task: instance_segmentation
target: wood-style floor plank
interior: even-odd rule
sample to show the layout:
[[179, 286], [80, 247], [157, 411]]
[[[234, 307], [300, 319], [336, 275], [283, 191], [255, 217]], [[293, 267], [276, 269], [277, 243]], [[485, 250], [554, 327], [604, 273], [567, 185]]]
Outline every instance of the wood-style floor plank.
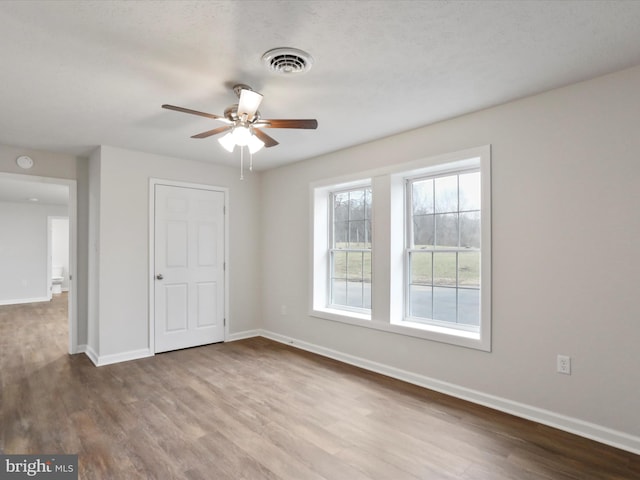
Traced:
[[461, 480], [529, 480], [640, 479], [640, 457], [592, 441], [327, 359], [261, 338], [166, 353], [150, 358], [97, 368], [83, 355], [67, 356], [66, 294], [48, 303], [0, 307], [0, 452], [29, 454], [46, 453], [78, 453], [81, 479], [296, 480], [405, 480], [424, 479]]

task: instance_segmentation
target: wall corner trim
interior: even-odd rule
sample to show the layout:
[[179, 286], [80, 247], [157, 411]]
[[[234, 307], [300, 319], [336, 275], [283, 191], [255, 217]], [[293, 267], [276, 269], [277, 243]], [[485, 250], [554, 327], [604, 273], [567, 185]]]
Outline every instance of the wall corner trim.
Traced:
[[[396, 368], [279, 334], [266, 330], [259, 330], [259, 335], [247, 335], [240, 338], [249, 338], [253, 336], [260, 336], [307, 351], [419, 386], [519, 417], [552, 427], [636, 454], [640, 455], [640, 438], [626, 433], [529, 405], [492, 395]], [[250, 333], [255, 331], [248, 331], [243, 333]]]
[[90, 345], [86, 345], [84, 351], [85, 355], [90, 359], [95, 366], [99, 366], [99, 357], [97, 354]]

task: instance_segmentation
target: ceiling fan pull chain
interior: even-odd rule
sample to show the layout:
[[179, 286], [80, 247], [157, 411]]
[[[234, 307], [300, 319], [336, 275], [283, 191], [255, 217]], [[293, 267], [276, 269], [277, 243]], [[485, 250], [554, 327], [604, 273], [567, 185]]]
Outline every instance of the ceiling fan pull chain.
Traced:
[[253, 155], [251, 151], [252, 150], [249, 150], [250, 156], [250, 162], [249, 171], [252, 172], [253, 170]]
[[240, 180], [242, 180], [244, 179], [243, 172], [243, 157], [244, 147], [242, 146], [240, 146], [240, 168], [241, 166]]

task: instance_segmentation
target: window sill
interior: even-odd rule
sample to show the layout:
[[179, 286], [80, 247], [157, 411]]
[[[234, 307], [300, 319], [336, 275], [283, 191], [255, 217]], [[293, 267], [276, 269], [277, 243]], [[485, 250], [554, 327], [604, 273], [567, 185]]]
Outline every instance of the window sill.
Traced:
[[350, 323], [358, 325], [367, 326], [371, 321], [371, 315], [352, 311], [330, 308], [315, 308], [310, 313], [311, 316], [339, 322]]
[[473, 331], [454, 328], [438, 325], [434, 325], [417, 322], [413, 322], [409, 320], [396, 321], [391, 324], [400, 327], [408, 328], [431, 333], [434, 334], [458, 337], [477, 340], [480, 340], [480, 333]]
[[490, 342], [478, 332], [467, 331], [450, 328], [407, 321], [401, 321], [391, 322], [374, 320], [368, 315], [328, 308], [322, 309], [315, 309], [310, 311], [310, 316], [323, 319], [357, 326], [417, 338], [484, 351], [491, 352]]

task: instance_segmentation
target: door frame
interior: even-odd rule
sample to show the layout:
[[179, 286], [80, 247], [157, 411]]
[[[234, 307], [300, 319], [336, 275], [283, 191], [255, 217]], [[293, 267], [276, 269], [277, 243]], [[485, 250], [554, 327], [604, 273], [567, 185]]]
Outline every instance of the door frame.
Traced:
[[77, 182], [75, 179], [65, 179], [61, 178], [40, 176], [25, 174], [19, 174], [0, 172], [0, 177], [16, 180], [35, 183], [41, 183], [56, 184], [66, 186], [69, 194], [67, 206], [67, 212], [69, 220], [69, 273], [68, 310], [68, 329], [69, 333], [68, 344], [68, 354], [83, 353], [85, 346], [79, 349], [78, 340], [78, 304], [76, 283], [77, 282]]
[[150, 353], [155, 356], [155, 240], [155, 189], [156, 185], [161, 185], [219, 192], [224, 193], [224, 205], [225, 209], [224, 220], [224, 309], [224, 341], [226, 342], [229, 336], [230, 315], [229, 314], [229, 253], [229, 189], [225, 187], [196, 183], [178, 181], [156, 178], [149, 178], [149, 225], [148, 229], [149, 235], [148, 288], [149, 306], [148, 331], [149, 339], [148, 344]]

